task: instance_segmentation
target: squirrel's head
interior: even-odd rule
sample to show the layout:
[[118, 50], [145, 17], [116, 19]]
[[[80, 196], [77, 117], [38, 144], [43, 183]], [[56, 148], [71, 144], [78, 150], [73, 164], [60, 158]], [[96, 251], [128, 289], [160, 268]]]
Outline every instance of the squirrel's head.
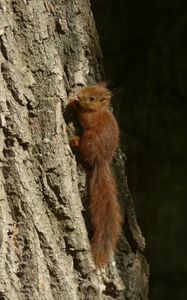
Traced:
[[108, 90], [105, 83], [100, 83], [100, 84], [84, 88], [81, 89], [77, 94], [77, 100], [80, 106], [84, 109], [90, 111], [96, 111], [102, 108], [107, 107], [108, 107], [112, 95], [111, 91]]

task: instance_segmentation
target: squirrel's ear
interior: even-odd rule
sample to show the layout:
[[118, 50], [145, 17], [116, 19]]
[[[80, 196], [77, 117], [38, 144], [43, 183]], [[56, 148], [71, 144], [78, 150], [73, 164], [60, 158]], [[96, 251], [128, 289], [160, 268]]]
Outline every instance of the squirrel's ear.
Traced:
[[106, 88], [107, 88], [107, 83], [103, 81], [102, 81], [97, 84], [103, 87]]
[[101, 101], [110, 101], [112, 96], [112, 92], [110, 91], [109, 91], [101, 97]]

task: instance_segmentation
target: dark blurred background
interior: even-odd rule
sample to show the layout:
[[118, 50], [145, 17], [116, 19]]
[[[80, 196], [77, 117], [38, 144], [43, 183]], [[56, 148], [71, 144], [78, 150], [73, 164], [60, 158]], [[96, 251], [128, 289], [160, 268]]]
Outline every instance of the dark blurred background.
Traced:
[[150, 264], [151, 271], [149, 300], [187, 300], [187, 161], [187, 140], [186, 136], [187, 126], [187, 8], [186, 0], [171, 1], [159, 0], [133, 0], [129, 1], [123, 0], [91, 0], [92, 9], [96, 23], [104, 56], [105, 73], [111, 87], [117, 89], [112, 103], [120, 125], [122, 146], [127, 156], [127, 174], [139, 222], [147, 242], [146, 256]]

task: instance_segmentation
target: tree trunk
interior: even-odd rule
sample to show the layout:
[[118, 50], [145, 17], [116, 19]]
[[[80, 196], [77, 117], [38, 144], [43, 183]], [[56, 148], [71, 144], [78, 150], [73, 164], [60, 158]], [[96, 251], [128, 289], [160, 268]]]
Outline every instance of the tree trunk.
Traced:
[[114, 163], [115, 170], [119, 183], [119, 196], [125, 208], [124, 233], [115, 256], [106, 268], [96, 269], [91, 258], [90, 247], [86, 226], [85, 175], [83, 167], [77, 163], [69, 145], [69, 137], [74, 127], [65, 121], [65, 110], [70, 94], [81, 86], [97, 82], [103, 75], [101, 62], [102, 57], [89, 1], [83, 0], [62, 1], [58, 0], [0, 0], [0, 63], [1, 67], [0, 80], [0, 299], [20, 300], [25, 299], [50, 300], [73, 299], [147, 299], [148, 281], [148, 264], [140, 252], [144, 247], [144, 241], [137, 223], [124, 172], [123, 155], [119, 152]]

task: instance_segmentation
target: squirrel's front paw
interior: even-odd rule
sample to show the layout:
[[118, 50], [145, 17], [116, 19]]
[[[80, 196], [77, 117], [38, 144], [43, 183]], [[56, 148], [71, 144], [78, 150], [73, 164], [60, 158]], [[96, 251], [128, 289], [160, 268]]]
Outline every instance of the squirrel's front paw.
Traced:
[[76, 97], [72, 98], [70, 98], [69, 101], [68, 105], [67, 105], [69, 108], [76, 109], [77, 107], [78, 102]]
[[80, 144], [80, 137], [79, 136], [75, 136], [71, 139], [70, 144], [72, 147], [78, 147]]

